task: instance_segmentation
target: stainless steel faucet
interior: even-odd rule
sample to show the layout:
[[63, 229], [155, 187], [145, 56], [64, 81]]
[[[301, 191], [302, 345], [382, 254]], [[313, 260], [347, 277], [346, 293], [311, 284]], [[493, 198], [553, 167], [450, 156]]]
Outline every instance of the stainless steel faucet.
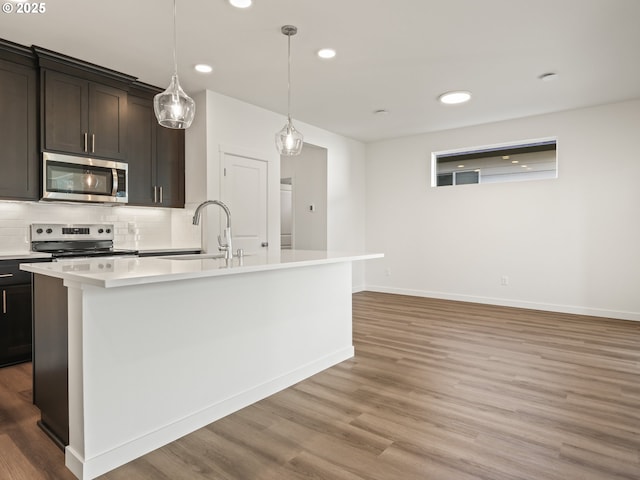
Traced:
[[[196, 209], [193, 218], [193, 225], [198, 225], [200, 220], [201, 210], [207, 206], [213, 204], [217, 205], [222, 208], [226, 215], [226, 227], [223, 234], [224, 242], [220, 235], [218, 235], [218, 242], [219, 250], [225, 252], [225, 259], [233, 259], [233, 253], [231, 229], [231, 214], [229, 209], [223, 202], [216, 200], [207, 200], [199, 205]], [[203, 251], [206, 247], [205, 240], [204, 227], [202, 230], [202, 245]]]

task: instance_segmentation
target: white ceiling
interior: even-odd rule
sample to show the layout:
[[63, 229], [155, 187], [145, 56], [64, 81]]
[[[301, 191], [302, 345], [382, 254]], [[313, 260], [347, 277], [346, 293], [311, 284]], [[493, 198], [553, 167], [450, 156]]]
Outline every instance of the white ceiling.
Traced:
[[[279, 28], [288, 23], [298, 27], [298, 34], [292, 38], [292, 117], [296, 119], [364, 142], [632, 99], [640, 97], [640, 0], [310, 0], [254, 0], [254, 5], [245, 11], [231, 7], [226, 0], [177, 0], [179, 77], [188, 94], [207, 88], [286, 115], [287, 40]], [[25, 45], [37, 45], [132, 75], [145, 82], [166, 87], [172, 72], [172, 0], [45, 0], [46, 14], [0, 13], [0, 37]], [[452, 89], [471, 90], [473, 101], [463, 106], [445, 106], [437, 103], [437, 95]], [[321, 47], [334, 47], [339, 54], [333, 60], [319, 60], [314, 54]], [[214, 72], [208, 76], [196, 73], [192, 67], [200, 61], [214, 65]], [[556, 80], [545, 83], [537, 78], [547, 72], [558, 72]], [[373, 115], [378, 108], [390, 111], [387, 115]]]

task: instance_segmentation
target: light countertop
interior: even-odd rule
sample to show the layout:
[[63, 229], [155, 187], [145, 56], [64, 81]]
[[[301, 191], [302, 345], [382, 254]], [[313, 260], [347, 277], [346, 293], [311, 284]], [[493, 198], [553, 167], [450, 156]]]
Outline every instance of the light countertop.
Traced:
[[163, 257], [74, 259], [48, 263], [22, 264], [20, 269], [61, 279], [68, 281], [108, 288], [219, 276], [240, 274], [271, 270], [382, 258], [384, 254], [377, 254], [297, 250], [283, 250], [256, 254], [247, 254], [241, 259], [236, 257], [230, 261], [205, 255], [187, 255]]
[[27, 261], [30, 259], [51, 258], [51, 254], [45, 253], [36, 253], [28, 251], [24, 252], [4, 252], [0, 253], [0, 260], [23, 260]]

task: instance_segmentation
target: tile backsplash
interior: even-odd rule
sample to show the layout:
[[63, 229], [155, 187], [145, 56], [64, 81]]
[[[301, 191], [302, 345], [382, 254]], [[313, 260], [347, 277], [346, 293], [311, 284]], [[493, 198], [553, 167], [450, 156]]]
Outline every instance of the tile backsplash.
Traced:
[[30, 233], [29, 228], [32, 223], [110, 223], [115, 225], [115, 235], [114, 244], [116, 248], [142, 250], [172, 248], [200, 248], [200, 227], [192, 226], [193, 209], [175, 209], [64, 203], [0, 201], [0, 254], [8, 252], [24, 252], [30, 250]]

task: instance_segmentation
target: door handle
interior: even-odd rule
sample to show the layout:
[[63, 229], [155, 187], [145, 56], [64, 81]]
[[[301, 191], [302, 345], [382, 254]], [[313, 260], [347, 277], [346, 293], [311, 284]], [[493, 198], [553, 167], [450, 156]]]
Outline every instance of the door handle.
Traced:
[[267, 247], [269, 246], [268, 242], [262, 242], [261, 245], [261, 247]]

